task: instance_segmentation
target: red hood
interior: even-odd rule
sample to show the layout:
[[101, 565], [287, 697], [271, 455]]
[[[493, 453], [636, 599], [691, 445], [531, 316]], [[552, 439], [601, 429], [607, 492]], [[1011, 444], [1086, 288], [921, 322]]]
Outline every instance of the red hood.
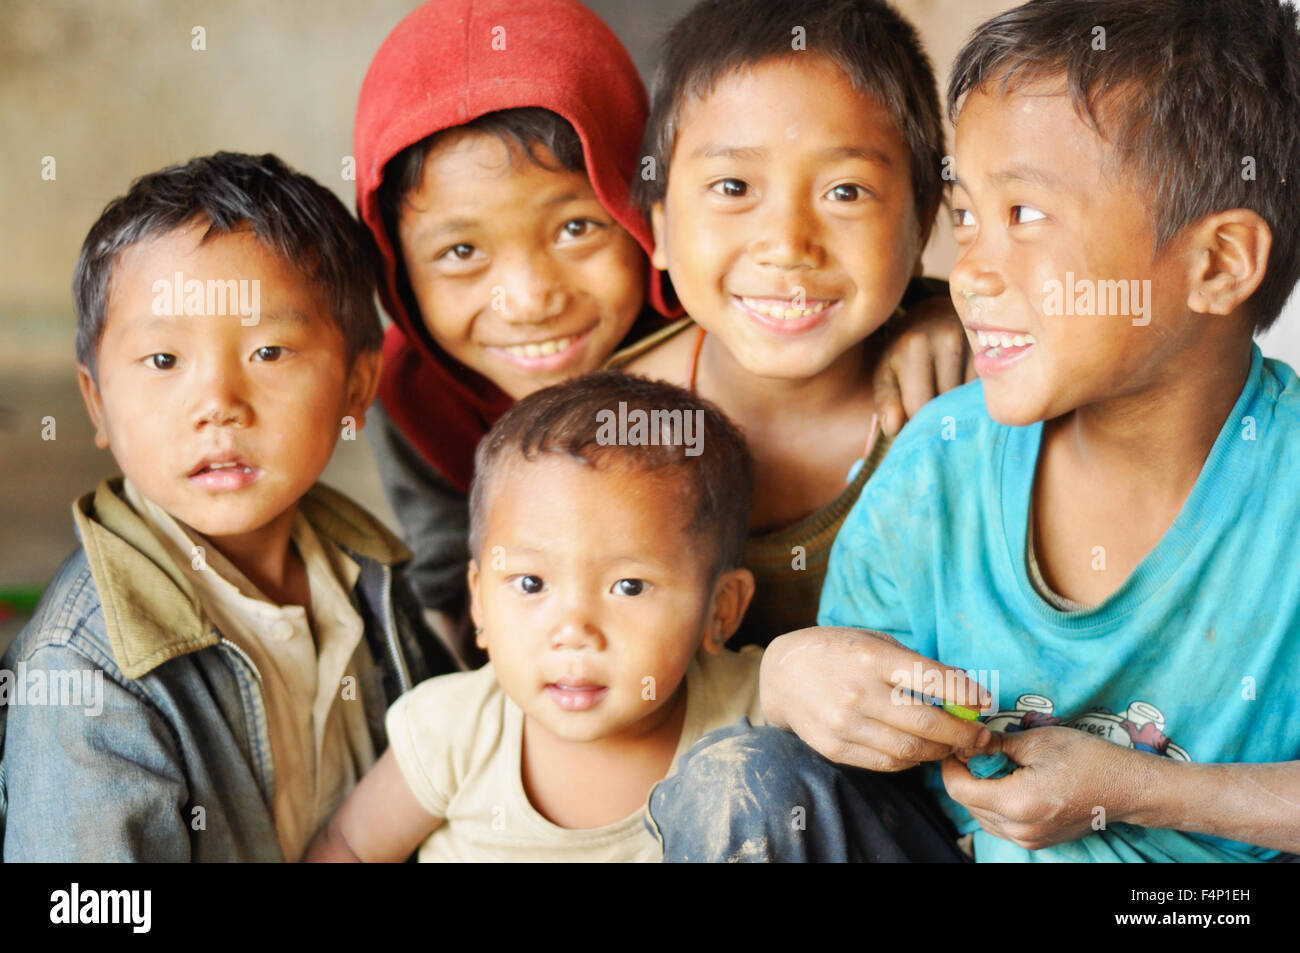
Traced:
[[[638, 171], [641, 140], [648, 108], [645, 91], [634, 65], [620, 41], [598, 17], [575, 0], [430, 0], [405, 17], [388, 36], [370, 64], [361, 91], [354, 129], [358, 213], [374, 237], [383, 261], [378, 293], [394, 323], [386, 335], [380, 397], [391, 418], [437, 470], [465, 491], [469, 487], [475, 445], [513, 401], [489, 380], [449, 357], [432, 340], [418, 315], [407, 315], [397, 288], [396, 254], [386, 234], [377, 195], [386, 164], [403, 149], [438, 131], [461, 125], [491, 111], [540, 106], [565, 117], [580, 137], [589, 178], [602, 205], [650, 254], [651, 238], [647, 224], [628, 198], [628, 184]], [[659, 273], [650, 268], [649, 303], [665, 313]]]

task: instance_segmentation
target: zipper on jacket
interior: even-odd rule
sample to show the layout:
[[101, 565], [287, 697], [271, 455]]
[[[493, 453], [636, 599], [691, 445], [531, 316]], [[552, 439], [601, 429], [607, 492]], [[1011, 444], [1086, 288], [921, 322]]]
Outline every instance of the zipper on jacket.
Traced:
[[249, 666], [259, 683], [263, 682], [262, 676], [256, 665], [249, 655], [235, 643], [227, 638], [223, 636], [219, 638], [221, 644], [227, 646], [231, 649]]
[[402, 653], [398, 644], [392, 597], [392, 572], [388, 565], [381, 564], [384, 585], [382, 609], [385, 621], [385, 636], [396, 675], [398, 679], [400, 692], [404, 693], [412, 687], [411, 678]]

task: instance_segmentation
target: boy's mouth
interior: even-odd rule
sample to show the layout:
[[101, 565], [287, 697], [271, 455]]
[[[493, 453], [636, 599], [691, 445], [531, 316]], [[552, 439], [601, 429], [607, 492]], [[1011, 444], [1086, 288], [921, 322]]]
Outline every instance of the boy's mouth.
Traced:
[[974, 350], [974, 361], [976, 373], [981, 376], [1000, 371], [1021, 358], [1036, 346], [1037, 340], [1032, 334], [1008, 330], [970, 327], [969, 330], [975, 335]]
[[561, 709], [568, 711], [585, 711], [597, 705], [608, 694], [608, 687], [583, 679], [566, 678], [545, 685], [546, 692]]
[[792, 297], [763, 297], [732, 295], [732, 299], [742, 312], [766, 328], [785, 334], [795, 334], [804, 332], [822, 323], [840, 305], [840, 299], [824, 299], [806, 298], [801, 301]]
[[555, 370], [567, 366], [579, 356], [585, 343], [597, 325], [593, 324], [583, 332], [522, 343], [496, 346], [488, 344], [487, 349], [520, 368], [531, 372]]
[[202, 460], [187, 476], [190, 481], [205, 489], [214, 490], [240, 489], [253, 483], [260, 475], [260, 470], [238, 456], [214, 456], [210, 455]]

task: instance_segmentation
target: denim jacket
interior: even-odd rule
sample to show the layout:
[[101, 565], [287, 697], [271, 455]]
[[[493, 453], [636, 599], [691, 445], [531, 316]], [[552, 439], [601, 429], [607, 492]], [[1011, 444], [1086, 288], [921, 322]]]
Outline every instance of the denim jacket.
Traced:
[[[0, 846], [5, 861], [283, 861], [270, 810], [276, 781], [261, 677], [250, 659], [205, 617], [183, 567], [174, 564], [145, 523], [123, 499], [121, 478], [107, 481], [72, 505], [80, 547], [61, 567], [28, 624], [0, 660], [0, 679], [9, 679], [0, 713]], [[371, 516], [337, 492], [318, 484], [301, 499], [299, 508], [318, 533], [336, 542], [362, 568], [351, 597], [365, 624], [365, 639], [375, 661], [373, 684], [358, 686], [377, 753], [385, 748], [384, 714], [396, 697], [426, 677], [455, 670], [451, 655], [426, 628], [400, 569], [410, 552]]]

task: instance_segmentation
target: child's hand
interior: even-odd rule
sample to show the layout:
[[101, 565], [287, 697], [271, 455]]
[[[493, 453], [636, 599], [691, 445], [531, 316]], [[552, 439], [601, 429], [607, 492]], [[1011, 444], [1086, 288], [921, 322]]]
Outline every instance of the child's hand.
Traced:
[[1141, 785], [1145, 756], [1073, 728], [1051, 726], [998, 736], [1002, 751], [1019, 766], [1012, 774], [997, 780], [976, 780], [957, 756], [946, 759], [941, 768], [947, 793], [967, 808], [986, 832], [1032, 850], [1080, 838], [1109, 823], [1125, 819], [1133, 784]]
[[893, 437], [930, 399], [976, 377], [966, 336], [949, 297], [927, 298], [897, 320], [898, 328], [885, 346], [873, 373], [874, 400], [884, 433]]
[[[958, 696], [944, 699], [969, 707], [989, 705], [988, 695], [964, 674], [904, 648], [887, 635], [854, 628], [819, 627], [801, 630], [779, 637], [765, 651], [760, 674], [760, 694], [767, 723], [793, 730], [801, 739], [830, 760], [878, 771], [901, 771], [922, 762], [944, 759], [957, 750], [985, 750], [994, 736], [977, 721], [966, 721], [912, 695], [908, 689], [922, 690], [937, 677]], [[913, 684], [917, 671], [933, 673], [920, 684]]]

